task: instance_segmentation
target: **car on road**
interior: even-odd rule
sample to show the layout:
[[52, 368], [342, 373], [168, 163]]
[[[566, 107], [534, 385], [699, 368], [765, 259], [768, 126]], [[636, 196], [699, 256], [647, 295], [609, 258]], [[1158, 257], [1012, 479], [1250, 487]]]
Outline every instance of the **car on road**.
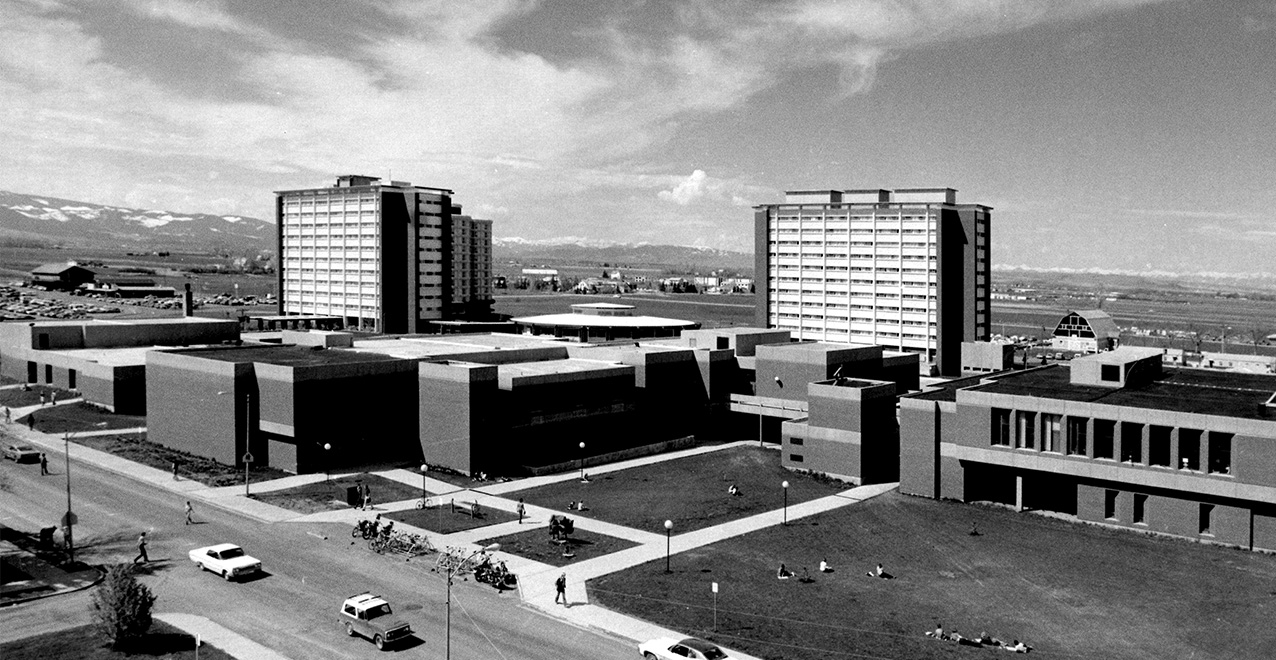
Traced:
[[698, 638], [658, 638], [639, 644], [639, 651], [646, 660], [683, 660], [687, 659], [698, 660], [731, 660], [731, 657], [715, 644]]
[[30, 445], [18, 443], [9, 443], [4, 446], [3, 452], [4, 458], [20, 463], [23, 462], [38, 462], [41, 452]]
[[240, 546], [228, 543], [192, 549], [189, 553], [190, 560], [198, 567], [203, 570], [207, 570], [221, 576], [228, 581], [236, 578], [254, 574], [261, 571], [262, 565], [260, 561], [246, 554]]
[[340, 620], [344, 623], [347, 635], [352, 636], [359, 635], [371, 640], [381, 650], [412, 635], [412, 631], [408, 623], [394, 614], [388, 602], [382, 597], [368, 593], [364, 593], [345, 599], [340, 611]]

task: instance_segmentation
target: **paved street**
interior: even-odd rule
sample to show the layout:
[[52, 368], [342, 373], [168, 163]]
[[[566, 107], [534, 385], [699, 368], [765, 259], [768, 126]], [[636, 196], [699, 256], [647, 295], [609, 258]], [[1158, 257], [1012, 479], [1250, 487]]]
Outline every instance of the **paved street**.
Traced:
[[[347, 638], [337, 624], [336, 610], [343, 598], [366, 589], [385, 595], [411, 623], [422, 641], [400, 652], [413, 657], [441, 657], [444, 645], [444, 586], [442, 578], [427, 569], [433, 562], [414, 563], [370, 553], [362, 543], [351, 545], [347, 525], [332, 523], [264, 524], [196, 502], [196, 526], [183, 526], [182, 495], [72, 462], [73, 505], [81, 524], [75, 528], [79, 558], [94, 563], [129, 561], [134, 557], [136, 536], [147, 529], [151, 560], [143, 579], [158, 595], [157, 611], [201, 615], [291, 658], [376, 657], [377, 651], [368, 641]], [[509, 658], [626, 657], [636, 653], [633, 644], [542, 615], [520, 604], [516, 591], [500, 594], [485, 585], [459, 581], [453, 588], [452, 654], [457, 658]], [[65, 478], [61, 456], [50, 454], [54, 475], [40, 478], [38, 466], [3, 463], [0, 472], [10, 490], [0, 501], [0, 523], [31, 531], [54, 523], [65, 509]], [[0, 609], [0, 642], [88, 621], [88, 591]], [[263, 562], [269, 576], [242, 584], [226, 582], [192, 568], [185, 555], [192, 547], [224, 541], [238, 542]]]

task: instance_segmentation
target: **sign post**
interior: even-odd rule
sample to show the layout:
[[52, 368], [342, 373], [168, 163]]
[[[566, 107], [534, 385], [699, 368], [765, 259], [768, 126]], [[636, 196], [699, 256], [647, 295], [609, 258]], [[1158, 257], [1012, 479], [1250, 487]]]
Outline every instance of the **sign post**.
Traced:
[[246, 451], [242, 458], [242, 462], [244, 463], [245, 473], [245, 494], [246, 496], [250, 495], [249, 480], [249, 464], [253, 462], [254, 458], [251, 452]]
[[714, 629], [716, 632], [718, 627], [717, 606], [717, 596], [719, 589], [717, 582], [712, 582], [711, 587], [713, 595]]

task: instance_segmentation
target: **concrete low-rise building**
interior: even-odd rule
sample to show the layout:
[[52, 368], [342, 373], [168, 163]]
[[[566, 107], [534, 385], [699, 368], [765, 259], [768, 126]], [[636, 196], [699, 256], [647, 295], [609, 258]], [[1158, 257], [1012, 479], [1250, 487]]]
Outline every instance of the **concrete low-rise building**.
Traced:
[[1070, 363], [955, 381], [900, 399], [901, 492], [962, 501], [986, 501], [1071, 515], [1081, 520], [1257, 549], [1276, 550], [1276, 377], [1164, 367], [1160, 349], [1126, 347], [1074, 359]]
[[691, 321], [633, 314], [634, 306], [614, 303], [585, 303], [571, 305], [571, 313], [530, 316], [511, 319], [523, 334], [550, 336], [577, 340], [582, 342], [653, 338], [678, 336], [682, 331], [698, 329], [701, 324]]
[[136, 320], [95, 320], [40, 322], [12, 322], [0, 324], [0, 374], [25, 383], [46, 385], [80, 392], [87, 401], [122, 414], [146, 414], [145, 374], [146, 354], [169, 347], [218, 344], [239, 339], [239, 327], [236, 321], [189, 317]]

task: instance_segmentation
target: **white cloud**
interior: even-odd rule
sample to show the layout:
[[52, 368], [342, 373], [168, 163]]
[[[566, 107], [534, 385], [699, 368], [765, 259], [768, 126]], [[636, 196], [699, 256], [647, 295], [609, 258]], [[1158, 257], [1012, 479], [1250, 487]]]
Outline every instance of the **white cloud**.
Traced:
[[697, 169], [693, 173], [670, 190], [663, 190], [658, 193], [658, 199], [669, 201], [685, 206], [704, 197], [707, 192], [706, 184], [708, 177], [704, 171]]

